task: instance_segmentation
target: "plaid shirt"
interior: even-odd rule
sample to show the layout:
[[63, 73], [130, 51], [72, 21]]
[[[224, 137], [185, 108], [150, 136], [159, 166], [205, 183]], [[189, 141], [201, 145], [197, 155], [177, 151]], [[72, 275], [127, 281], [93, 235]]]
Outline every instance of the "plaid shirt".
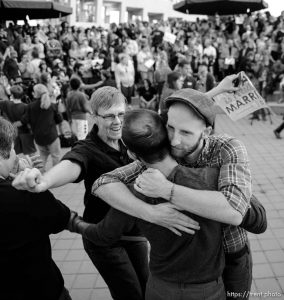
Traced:
[[[249, 202], [252, 195], [251, 186], [251, 176], [246, 148], [239, 140], [225, 135], [211, 135], [206, 141], [203, 149], [197, 160], [194, 164], [189, 164], [184, 160], [178, 162], [184, 166], [196, 168], [207, 167], [219, 168], [220, 172], [218, 182], [218, 190], [223, 193], [230, 205], [244, 216], [249, 206]], [[131, 182], [147, 168], [137, 160], [130, 164], [103, 175], [95, 182], [92, 188], [92, 193], [95, 194], [96, 189], [100, 186], [106, 184], [120, 181], [126, 184]], [[245, 230], [237, 226], [229, 225], [223, 225], [223, 239], [224, 249], [226, 253], [233, 253], [242, 249], [247, 241], [247, 235]]]

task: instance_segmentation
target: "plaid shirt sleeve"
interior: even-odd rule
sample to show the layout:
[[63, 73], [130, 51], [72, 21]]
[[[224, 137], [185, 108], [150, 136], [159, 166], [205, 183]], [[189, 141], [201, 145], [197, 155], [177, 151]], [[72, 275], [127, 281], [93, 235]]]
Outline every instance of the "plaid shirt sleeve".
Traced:
[[225, 143], [220, 150], [221, 160], [222, 160], [219, 178], [219, 191], [221, 191], [227, 199], [231, 206], [238, 211], [244, 216], [249, 206], [250, 199], [252, 195], [251, 176], [249, 165], [248, 156], [247, 151], [244, 145], [238, 139], [232, 139]]
[[146, 168], [140, 161], [136, 160], [134, 162], [122, 167], [116, 169], [110, 172], [104, 174], [97, 179], [94, 183], [92, 187], [92, 194], [96, 196], [95, 190], [102, 185], [108, 184], [110, 183], [121, 182], [127, 185], [128, 184], [132, 182], [141, 172], [143, 172]]

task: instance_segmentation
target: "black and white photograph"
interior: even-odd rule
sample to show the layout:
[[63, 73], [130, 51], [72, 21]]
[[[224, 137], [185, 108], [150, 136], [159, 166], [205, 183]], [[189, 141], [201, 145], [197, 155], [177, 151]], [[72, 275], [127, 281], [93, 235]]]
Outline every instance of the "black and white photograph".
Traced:
[[0, 0], [0, 300], [284, 300], [284, 0]]

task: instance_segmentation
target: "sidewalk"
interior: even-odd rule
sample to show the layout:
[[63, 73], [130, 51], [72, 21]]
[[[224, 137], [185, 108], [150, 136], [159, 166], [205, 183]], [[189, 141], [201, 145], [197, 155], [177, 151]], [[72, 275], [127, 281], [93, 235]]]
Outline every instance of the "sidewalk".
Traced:
[[[266, 208], [269, 225], [267, 231], [261, 235], [249, 235], [251, 245], [253, 253], [253, 283], [250, 299], [256, 300], [261, 299], [279, 299], [284, 300], [284, 154], [284, 133], [282, 140], [277, 140], [272, 132], [281, 122], [280, 118], [273, 117], [274, 123], [255, 121], [251, 127], [248, 119], [235, 122], [230, 121], [225, 115], [218, 115], [216, 125], [217, 132], [225, 132], [242, 140], [247, 147], [251, 163], [254, 193]], [[105, 283], [92, 264], [84, 250], [80, 236], [65, 231], [51, 237], [53, 252], [53, 257], [63, 274], [66, 286], [70, 291], [73, 300], [108, 300], [112, 299]], [[72, 209], [82, 215], [83, 209], [83, 202], [84, 184], [69, 184], [60, 188], [52, 189], [55, 195]]]

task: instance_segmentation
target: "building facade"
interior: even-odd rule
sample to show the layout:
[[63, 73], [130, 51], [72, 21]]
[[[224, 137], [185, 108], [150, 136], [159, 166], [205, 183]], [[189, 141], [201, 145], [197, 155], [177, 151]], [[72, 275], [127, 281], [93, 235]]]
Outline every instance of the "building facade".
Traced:
[[60, 0], [60, 2], [67, 3], [73, 8], [73, 13], [70, 17], [70, 24], [79, 26], [88, 27], [92, 24], [98, 26], [107, 26], [111, 23], [115, 22], [116, 23], [135, 22], [136, 20], [151, 21], [172, 18], [182, 18], [188, 20], [195, 20], [196, 16], [183, 14], [173, 10], [173, 4], [179, 1], [175, 0], [103, 0]]

